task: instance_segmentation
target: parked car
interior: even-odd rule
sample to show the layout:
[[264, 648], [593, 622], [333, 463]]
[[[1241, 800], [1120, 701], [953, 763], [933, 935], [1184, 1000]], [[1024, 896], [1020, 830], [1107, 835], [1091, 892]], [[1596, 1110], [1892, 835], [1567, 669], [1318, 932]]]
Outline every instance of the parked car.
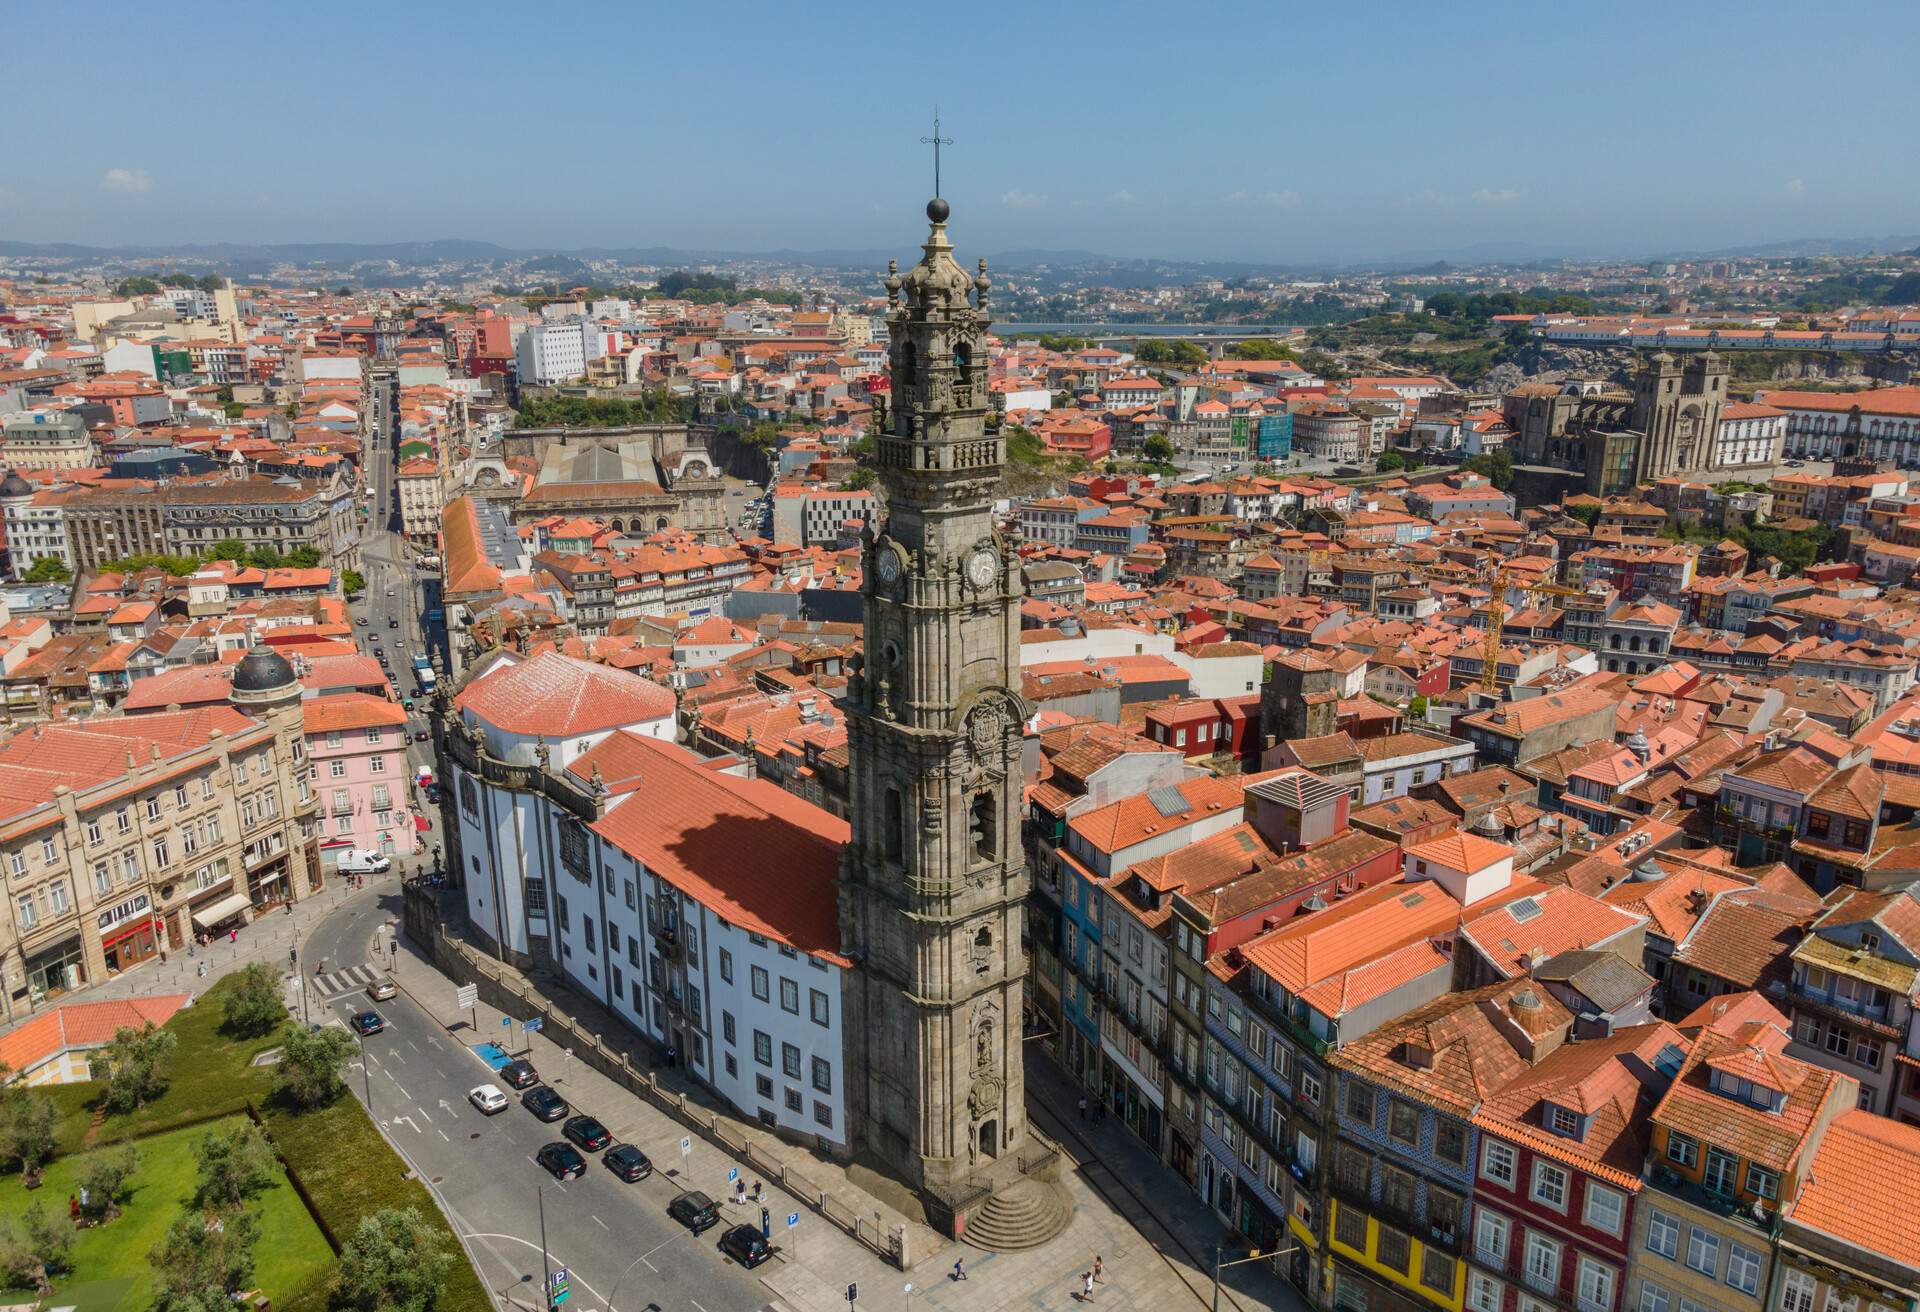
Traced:
[[556, 1092], [545, 1086], [536, 1086], [526, 1091], [521, 1098], [522, 1105], [544, 1122], [554, 1122], [567, 1116], [570, 1111], [569, 1105]]
[[611, 1140], [610, 1134], [601, 1123], [591, 1116], [582, 1114], [570, 1118], [562, 1128], [563, 1135], [585, 1151], [596, 1152], [607, 1147]]
[[469, 1091], [468, 1098], [471, 1104], [483, 1114], [490, 1116], [506, 1109], [509, 1103], [505, 1093], [495, 1085], [488, 1083], [477, 1086]]
[[367, 1036], [378, 1033], [384, 1030], [386, 1023], [377, 1011], [368, 1010], [353, 1014], [349, 1023], [356, 1032], [363, 1036]]
[[417, 731], [414, 735], [414, 741], [417, 743], [425, 743], [430, 741], [430, 734], [427, 730]]
[[392, 863], [390, 858], [374, 849], [351, 849], [338, 859], [337, 870], [344, 874], [365, 874], [384, 873], [390, 869]]
[[743, 1267], [750, 1269], [766, 1261], [772, 1254], [772, 1247], [755, 1226], [742, 1223], [727, 1230], [718, 1242], [720, 1251], [732, 1258]]
[[536, 1160], [558, 1180], [577, 1179], [584, 1175], [586, 1167], [585, 1158], [571, 1144], [556, 1141], [542, 1146], [536, 1154]]
[[382, 978], [375, 981], [368, 989], [369, 995], [374, 1001], [387, 1000], [397, 996], [397, 984], [390, 978]]
[[609, 1149], [602, 1157], [602, 1162], [621, 1179], [630, 1183], [645, 1178], [652, 1173], [652, 1164], [646, 1155], [633, 1144], [622, 1144]]
[[531, 1063], [523, 1059], [517, 1059], [509, 1062], [498, 1071], [500, 1078], [508, 1085], [517, 1090], [527, 1089], [539, 1083], [540, 1077]]
[[690, 1229], [693, 1233], [698, 1234], [718, 1223], [719, 1217], [717, 1206], [711, 1198], [699, 1191], [691, 1191], [677, 1196], [668, 1205], [669, 1215]]

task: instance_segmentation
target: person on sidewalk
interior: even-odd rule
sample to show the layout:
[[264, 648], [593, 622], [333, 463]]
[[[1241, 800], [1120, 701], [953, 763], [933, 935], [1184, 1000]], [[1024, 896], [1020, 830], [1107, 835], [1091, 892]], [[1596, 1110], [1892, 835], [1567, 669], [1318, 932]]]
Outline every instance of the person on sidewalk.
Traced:
[[1083, 1272], [1081, 1298], [1082, 1302], [1093, 1300], [1093, 1274], [1090, 1270]]
[[1103, 1268], [1103, 1258], [1097, 1254], [1092, 1270], [1092, 1277], [1095, 1282], [1103, 1282], [1102, 1278]]
[[1078, 1101], [1078, 1110], [1079, 1118], [1083, 1123], [1087, 1121], [1088, 1117], [1088, 1100], [1083, 1094]]
[[955, 1261], [951, 1279], [955, 1281], [964, 1281], [968, 1279], [964, 1266], [964, 1259], [960, 1258]]

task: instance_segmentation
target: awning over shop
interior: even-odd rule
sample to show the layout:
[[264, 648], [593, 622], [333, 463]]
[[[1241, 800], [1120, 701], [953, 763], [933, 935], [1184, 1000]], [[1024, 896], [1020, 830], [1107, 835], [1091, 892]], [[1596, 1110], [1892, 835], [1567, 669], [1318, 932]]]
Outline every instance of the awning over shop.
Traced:
[[248, 909], [250, 903], [247, 895], [235, 893], [212, 903], [205, 907], [193, 910], [191, 918], [195, 925], [202, 929], [209, 929]]
[[417, 832], [428, 832], [430, 829], [430, 823], [425, 816], [416, 814], [413, 818]]

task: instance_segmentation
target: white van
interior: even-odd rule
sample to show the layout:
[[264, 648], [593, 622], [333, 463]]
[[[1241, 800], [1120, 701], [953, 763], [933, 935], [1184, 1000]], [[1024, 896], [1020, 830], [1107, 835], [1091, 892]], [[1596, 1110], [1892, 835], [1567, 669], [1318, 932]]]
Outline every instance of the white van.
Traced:
[[337, 863], [337, 870], [342, 873], [352, 874], [385, 873], [391, 866], [391, 858], [373, 849], [352, 849], [341, 855]]

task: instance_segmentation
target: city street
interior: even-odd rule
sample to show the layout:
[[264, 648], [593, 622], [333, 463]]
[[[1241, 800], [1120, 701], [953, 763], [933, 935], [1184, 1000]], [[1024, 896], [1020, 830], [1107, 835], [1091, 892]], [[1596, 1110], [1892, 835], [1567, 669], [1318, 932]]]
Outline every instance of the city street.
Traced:
[[[371, 1002], [362, 981], [386, 972], [399, 896], [394, 880], [385, 879], [353, 896], [308, 936], [302, 956], [309, 965], [298, 985], [313, 1022], [343, 1025], [354, 1013], [373, 1007], [389, 1028], [362, 1041], [365, 1063], [350, 1070], [352, 1094], [366, 1103], [395, 1146], [435, 1193], [470, 1248], [483, 1281], [508, 1305], [540, 1308], [542, 1196], [552, 1265], [568, 1267], [574, 1292], [569, 1310], [692, 1309], [696, 1312], [760, 1312], [771, 1300], [757, 1275], [742, 1270], [714, 1247], [723, 1229], [758, 1209], [729, 1207], [723, 1224], [696, 1237], [666, 1214], [667, 1203], [679, 1192], [679, 1147], [673, 1140], [638, 1142], [657, 1168], [652, 1176], [630, 1185], [619, 1180], [590, 1153], [585, 1177], [559, 1184], [532, 1159], [542, 1145], [560, 1140], [559, 1125], [537, 1121], [456, 1034], [451, 1034], [404, 992], [382, 1003]], [[470, 1088], [490, 1082], [501, 1086], [512, 1102], [503, 1112], [484, 1117], [465, 1098]], [[616, 1142], [629, 1142], [635, 1127], [618, 1106], [574, 1106], [602, 1120]], [[563, 1097], [570, 1097], [565, 1063], [540, 1074]], [[316, 967], [324, 959], [328, 973], [316, 983]], [[705, 1188], [717, 1198], [722, 1179]]]

